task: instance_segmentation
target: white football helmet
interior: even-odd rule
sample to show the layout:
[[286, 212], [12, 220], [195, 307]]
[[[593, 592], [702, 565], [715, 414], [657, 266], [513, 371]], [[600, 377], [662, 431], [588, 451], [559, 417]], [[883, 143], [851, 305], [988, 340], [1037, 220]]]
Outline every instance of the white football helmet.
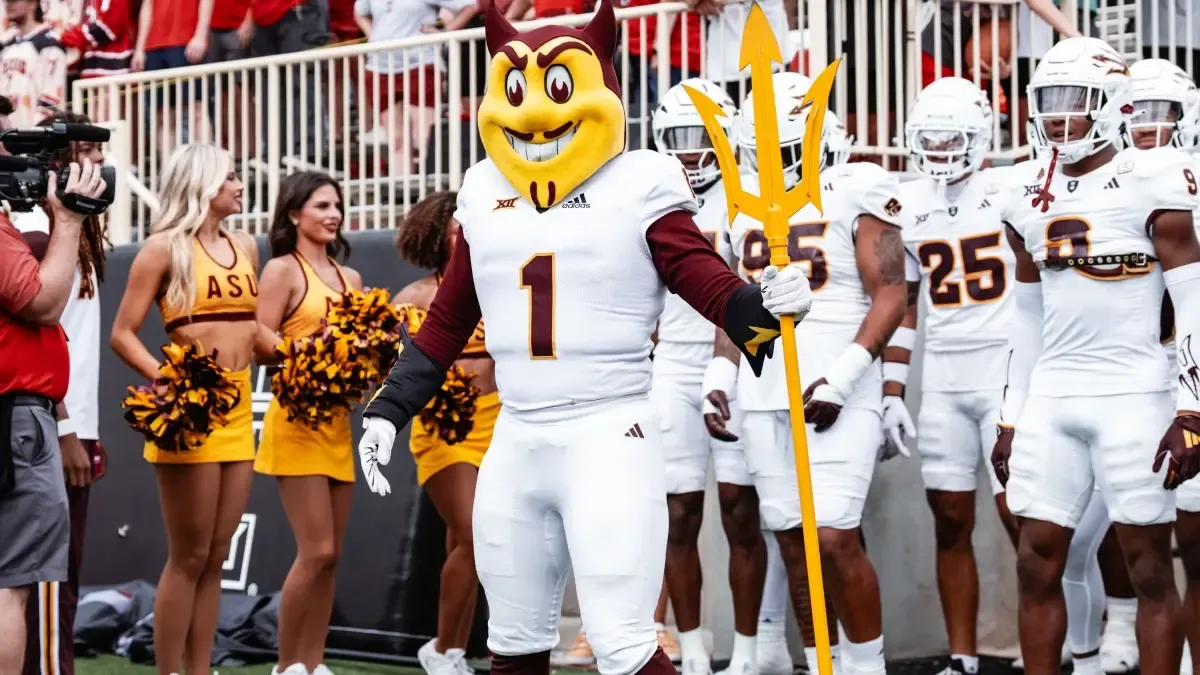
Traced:
[[[785, 187], [790, 188], [798, 184], [801, 178], [802, 146], [810, 107], [803, 106], [804, 99], [813, 81], [802, 74], [791, 72], [781, 72], [773, 75], [780, 148], [785, 179]], [[850, 142], [840, 121], [833, 113], [827, 111], [824, 118], [821, 141], [820, 169], [842, 163], [848, 158]], [[742, 157], [747, 171], [757, 170], [757, 145], [754, 121], [753, 95], [752, 91], [742, 103], [738, 114], [737, 133], [739, 147], [743, 149]]]
[[702, 119], [683, 86], [686, 85], [706, 95], [724, 110], [726, 117], [716, 117], [732, 146], [736, 148], [736, 135], [732, 132], [737, 111], [735, 105], [724, 88], [704, 79], [690, 78], [669, 89], [652, 113], [651, 128], [658, 151], [676, 157], [683, 165], [692, 188], [697, 189], [706, 187], [720, 178], [720, 170], [712, 143], [703, 124]]
[[991, 144], [993, 136], [993, 115], [986, 94], [972, 82], [958, 77], [946, 77], [935, 81], [918, 93], [905, 126], [906, 144], [916, 170], [923, 175], [945, 182], [952, 182], [979, 169]]
[[[1190, 148], [1196, 146], [1200, 132], [1200, 92], [1187, 73], [1170, 61], [1163, 59], [1143, 59], [1130, 66], [1134, 112], [1127, 126], [1126, 143], [1131, 146], [1136, 146], [1138, 137], [1154, 139], [1154, 147], [1160, 144], [1164, 128], [1170, 131], [1169, 144], [1175, 147]], [[1138, 130], [1152, 130], [1152, 134], [1139, 134]]]
[[[1034, 124], [1030, 143], [1057, 152], [1065, 164], [1073, 164], [1119, 141], [1132, 111], [1131, 98], [1132, 79], [1124, 59], [1103, 40], [1087, 37], [1076, 37], [1062, 40], [1053, 46], [1039, 63], [1027, 88], [1029, 104], [1029, 118]], [[1082, 119], [1089, 123], [1088, 129], [1080, 138], [1070, 139], [1071, 124]]]

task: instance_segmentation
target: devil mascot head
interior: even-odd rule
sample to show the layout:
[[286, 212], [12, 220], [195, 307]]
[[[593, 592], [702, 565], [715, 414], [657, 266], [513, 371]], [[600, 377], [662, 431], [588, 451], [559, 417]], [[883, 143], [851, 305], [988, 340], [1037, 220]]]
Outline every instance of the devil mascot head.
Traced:
[[491, 3], [486, 18], [486, 45], [492, 58], [486, 92], [478, 112], [480, 138], [490, 159], [513, 187], [536, 207], [543, 210], [554, 205], [625, 149], [626, 120], [613, 60], [617, 34], [614, 12], [609, 0], [600, 0], [594, 18], [582, 29], [550, 25], [524, 33], [517, 31]]

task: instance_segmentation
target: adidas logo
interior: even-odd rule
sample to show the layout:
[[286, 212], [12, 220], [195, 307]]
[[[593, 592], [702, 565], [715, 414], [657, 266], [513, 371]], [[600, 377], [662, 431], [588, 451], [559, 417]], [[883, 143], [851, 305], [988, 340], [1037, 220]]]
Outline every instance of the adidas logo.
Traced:
[[1115, 177], [1105, 184], [1104, 189], [1115, 189], [1120, 187], [1119, 183]]
[[640, 438], [644, 438], [644, 434], [643, 434], [639, 424], [635, 423], [624, 435], [626, 437]]
[[590, 204], [587, 202], [585, 194], [581, 193], [575, 197], [562, 203], [562, 208], [590, 208]]
[[991, 206], [990, 202], [985, 198], [978, 208], [983, 209], [990, 208]]

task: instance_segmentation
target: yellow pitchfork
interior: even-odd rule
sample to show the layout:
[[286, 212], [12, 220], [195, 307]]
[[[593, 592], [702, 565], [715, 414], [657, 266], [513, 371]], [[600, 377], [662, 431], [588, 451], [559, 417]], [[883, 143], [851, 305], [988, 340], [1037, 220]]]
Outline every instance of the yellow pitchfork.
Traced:
[[[835, 60], [816, 78], [803, 100], [801, 108], [809, 108], [802, 148], [801, 182], [790, 190], [785, 190], [771, 63], [782, 63], [782, 56], [767, 17], [756, 1], [749, 12], [740, 48], [739, 68], [751, 68], [751, 89], [756, 137], [759, 195], [743, 190], [733, 150], [716, 117], [725, 117], [724, 110], [702, 93], [685, 85], [685, 90], [701, 116], [713, 146], [725, 187], [730, 225], [740, 211], [762, 223], [770, 253], [770, 264], [782, 268], [792, 263], [788, 254], [789, 218], [810, 203], [822, 212], [819, 175], [823, 121], [840, 58]], [[795, 462], [802, 516], [802, 525], [820, 675], [833, 675], [808, 449], [793, 316], [784, 316], [780, 320]]]

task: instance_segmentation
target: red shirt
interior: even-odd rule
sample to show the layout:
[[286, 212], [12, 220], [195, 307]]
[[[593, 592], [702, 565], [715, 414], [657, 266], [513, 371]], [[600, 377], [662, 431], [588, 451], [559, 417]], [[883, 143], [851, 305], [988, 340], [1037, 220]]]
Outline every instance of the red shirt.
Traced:
[[128, 73], [133, 47], [134, 10], [129, 0], [88, 0], [84, 12], [83, 21], [62, 31], [60, 40], [64, 47], [78, 49], [81, 53], [80, 59], [69, 67], [72, 73], [77, 73], [82, 78], [89, 78]]
[[194, 35], [199, 21], [199, 0], [149, 0], [153, 2], [150, 30], [146, 40], [145, 49], [150, 50], [173, 47], [185, 47]]
[[289, 10], [305, 1], [303, 0], [251, 0], [251, 9], [255, 24], [261, 26], [270, 26], [279, 21]]
[[66, 396], [69, 379], [69, 358], [65, 333], [60, 326], [44, 327], [32, 324], [16, 316], [40, 293], [39, 264], [21, 235], [6, 217], [0, 216], [0, 346], [0, 393], [22, 392], [42, 395], [58, 403]]
[[[580, 14], [588, 12], [592, 3], [588, 0], [534, 0], [533, 6], [536, 19], [563, 15]], [[512, 4], [510, 0], [508, 4]]]
[[329, 0], [329, 16], [330, 28], [339, 41], [349, 41], [363, 37], [355, 19], [353, 0]]
[[210, 25], [211, 30], [235, 30], [240, 27], [246, 16], [250, 6], [250, 0], [215, 0]]
[[[670, 66], [679, 68], [683, 68], [683, 26], [686, 21], [687, 27], [687, 67], [689, 71], [699, 72], [701, 64], [701, 49], [702, 17], [694, 13], [686, 12], [676, 16], [670, 40]], [[631, 57], [644, 53], [648, 56], [653, 53], [655, 45], [657, 15], [645, 16], [646, 36], [644, 42], [641, 34], [642, 18], [626, 19], [629, 31], [629, 52]], [[637, 7], [658, 4], [659, 0], [627, 0], [617, 4], [623, 7]]]

